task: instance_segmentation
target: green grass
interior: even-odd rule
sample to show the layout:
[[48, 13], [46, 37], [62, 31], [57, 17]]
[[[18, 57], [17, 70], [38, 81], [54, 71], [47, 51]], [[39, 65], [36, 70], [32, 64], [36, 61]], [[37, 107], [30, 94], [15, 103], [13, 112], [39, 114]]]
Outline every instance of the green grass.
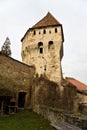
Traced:
[[44, 119], [42, 116], [36, 114], [36, 113], [29, 111], [30, 112], [26, 111], [21, 111], [23, 112], [19, 112], [13, 115], [11, 115], [5, 116], [7, 115], [0, 116], [0, 130], [55, 130], [52, 126], [51, 128], [49, 121]]

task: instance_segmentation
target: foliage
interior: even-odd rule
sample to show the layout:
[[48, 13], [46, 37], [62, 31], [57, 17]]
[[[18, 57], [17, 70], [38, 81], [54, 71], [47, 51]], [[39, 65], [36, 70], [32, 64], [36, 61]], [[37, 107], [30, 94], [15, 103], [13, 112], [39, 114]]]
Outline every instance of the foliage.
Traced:
[[55, 130], [54, 128], [49, 125], [49, 121], [45, 120], [42, 116], [38, 115], [35, 113], [31, 111], [26, 111], [26, 112], [24, 111], [22, 112], [18, 112], [17, 114], [6, 116], [1, 116], [0, 119], [0, 130]]
[[7, 56], [11, 56], [11, 51], [10, 46], [11, 44], [9, 38], [7, 37], [2, 47], [1, 48], [1, 53]]

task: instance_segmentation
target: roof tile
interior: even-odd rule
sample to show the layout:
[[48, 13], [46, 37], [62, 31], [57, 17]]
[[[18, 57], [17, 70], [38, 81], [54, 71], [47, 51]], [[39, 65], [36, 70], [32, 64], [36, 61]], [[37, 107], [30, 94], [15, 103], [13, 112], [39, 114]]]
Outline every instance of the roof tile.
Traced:
[[54, 17], [49, 11], [46, 16], [39, 21], [39, 22], [35, 24], [32, 28], [38, 28], [43, 27], [52, 26], [61, 25]]
[[82, 91], [87, 91], [87, 85], [86, 85], [79, 81], [73, 78], [68, 78], [68, 77], [65, 79], [73, 85], [76, 86], [77, 90]]

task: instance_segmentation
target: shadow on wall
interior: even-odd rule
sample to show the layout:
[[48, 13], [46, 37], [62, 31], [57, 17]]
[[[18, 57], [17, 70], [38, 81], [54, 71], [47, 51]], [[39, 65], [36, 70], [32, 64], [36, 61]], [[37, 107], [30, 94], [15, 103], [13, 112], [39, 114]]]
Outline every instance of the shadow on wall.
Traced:
[[76, 89], [75, 87], [70, 86], [70, 84], [69, 84], [65, 87], [63, 87], [63, 89], [62, 93], [58, 85], [54, 82], [47, 79], [46, 77], [42, 76], [39, 79], [38, 77], [34, 79], [33, 84], [33, 91], [32, 89], [33, 95], [33, 101], [34, 111], [36, 106], [37, 107], [38, 106], [39, 107], [43, 106], [62, 109], [69, 111], [73, 111], [75, 108], [74, 109], [74, 104], [76, 97], [77, 94]]

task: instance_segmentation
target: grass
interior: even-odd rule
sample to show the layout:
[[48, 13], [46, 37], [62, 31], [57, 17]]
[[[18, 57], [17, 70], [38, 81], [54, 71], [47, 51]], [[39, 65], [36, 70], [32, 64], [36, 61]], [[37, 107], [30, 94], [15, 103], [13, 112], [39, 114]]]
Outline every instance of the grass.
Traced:
[[21, 111], [23, 112], [19, 112], [13, 115], [8, 115], [8, 116], [6, 115], [0, 116], [0, 130], [56, 130], [51, 126], [50, 125], [50, 124], [48, 120], [46, 120], [41, 116], [36, 114], [36, 113], [29, 111]]

